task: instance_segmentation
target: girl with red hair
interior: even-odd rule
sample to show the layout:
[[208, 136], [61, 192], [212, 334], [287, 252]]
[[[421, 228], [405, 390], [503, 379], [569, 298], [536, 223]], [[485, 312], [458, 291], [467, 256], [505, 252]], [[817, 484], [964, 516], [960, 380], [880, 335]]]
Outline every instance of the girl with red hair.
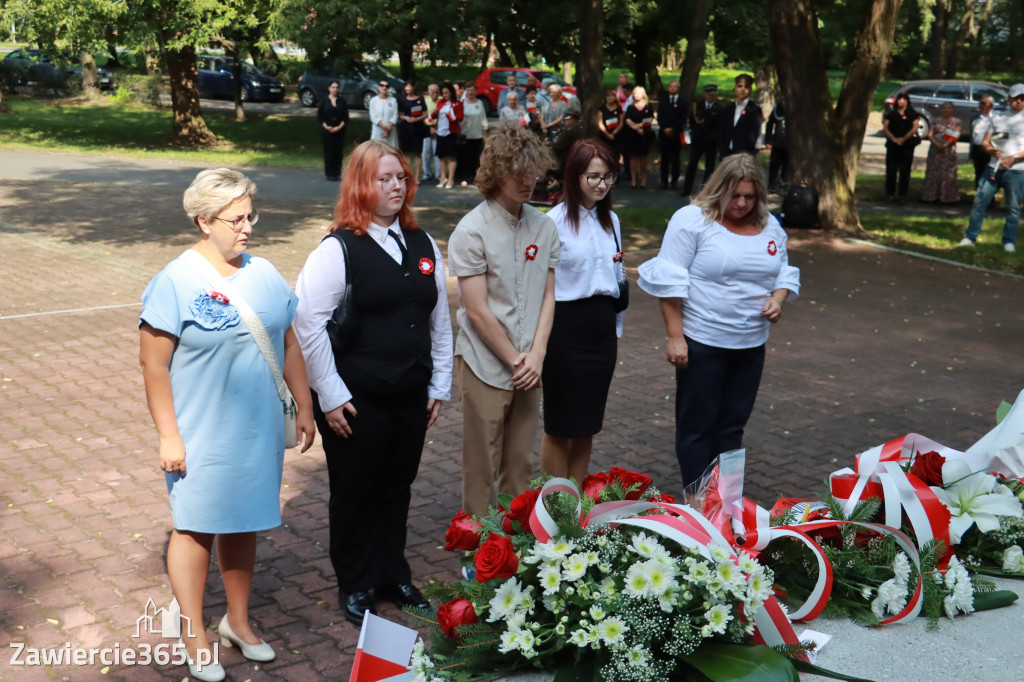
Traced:
[[[338, 582], [340, 606], [347, 620], [360, 626], [366, 611], [375, 613], [372, 596], [404, 606], [430, 607], [412, 581], [411, 570], [404, 554], [411, 485], [416, 476], [427, 429], [436, 421], [442, 401], [449, 399], [453, 358], [453, 344], [443, 259], [434, 240], [418, 228], [411, 206], [418, 180], [399, 150], [379, 140], [359, 144], [349, 159], [329, 234], [309, 256], [295, 286], [300, 299], [294, 324], [307, 365], [316, 423], [322, 437], [330, 484], [329, 518], [331, 558]], [[359, 328], [344, 348], [332, 348], [326, 325], [344, 301], [349, 286]]]

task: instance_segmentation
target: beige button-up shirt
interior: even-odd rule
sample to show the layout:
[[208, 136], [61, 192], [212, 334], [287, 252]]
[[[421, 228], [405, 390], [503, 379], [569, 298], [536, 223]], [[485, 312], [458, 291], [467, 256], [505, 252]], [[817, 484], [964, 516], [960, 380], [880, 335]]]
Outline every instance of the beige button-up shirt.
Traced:
[[[524, 353], [530, 351], [539, 320], [548, 271], [560, 265], [560, 245], [557, 227], [552, 219], [532, 206], [523, 205], [521, 218], [516, 218], [495, 201], [486, 199], [461, 220], [448, 241], [449, 271], [458, 278], [486, 274], [487, 306], [505, 328], [508, 339], [517, 350]], [[456, 341], [455, 354], [460, 355], [481, 381], [500, 389], [513, 390], [512, 370], [485, 344], [469, 321], [460, 291], [457, 317], [460, 329]]]

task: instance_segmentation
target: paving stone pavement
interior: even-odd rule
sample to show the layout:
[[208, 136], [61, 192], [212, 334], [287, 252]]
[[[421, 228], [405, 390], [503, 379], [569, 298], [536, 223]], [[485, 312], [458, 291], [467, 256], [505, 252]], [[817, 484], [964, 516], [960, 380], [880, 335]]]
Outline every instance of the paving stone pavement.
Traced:
[[[139, 294], [152, 276], [195, 238], [180, 208], [181, 187], [117, 186], [44, 180], [0, 181], [0, 658], [0, 680], [182, 679], [186, 671], [170, 664], [25, 667], [11, 664], [12, 643], [32, 647], [136, 648], [161, 642], [157, 635], [132, 636], [150, 598], [160, 607], [172, 600], [164, 562], [171, 521], [137, 360]], [[802, 269], [803, 293], [773, 330], [761, 390], [746, 433], [749, 495], [760, 502], [820, 491], [829, 472], [852, 463], [854, 454], [907, 432], [918, 432], [954, 448], [966, 449], [992, 426], [998, 401], [1012, 400], [1024, 386], [1020, 349], [1024, 326], [1021, 279], [910, 257], [813, 233], [793, 232], [790, 243], [791, 261]], [[359, 631], [340, 617], [327, 550], [327, 480], [320, 444], [304, 454], [287, 453], [281, 498], [284, 525], [259, 538], [251, 618], [280, 656], [268, 665], [253, 665], [235, 650], [221, 652], [231, 680], [347, 680]], [[663, 355], [663, 330], [656, 302], [635, 289], [603, 431], [596, 439], [592, 471], [617, 465], [649, 472], [662, 490], [678, 495], [680, 483], [672, 446], [673, 374]], [[452, 402], [428, 435], [409, 519], [408, 553], [416, 580], [455, 578], [456, 562], [442, 548], [446, 526], [459, 507], [460, 411]], [[292, 284], [331, 211], [329, 200], [274, 197], [265, 201], [250, 251], [269, 258]], [[635, 267], [656, 253], [660, 235], [626, 229], [627, 264], [635, 283]], [[464, 209], [445, 207], [420, 210], [422, 223], [443, 245]], [[205, 613], [207, 627], [218, 622], [225, 609], [224, 593], [215, 566], [209, 579]], [[406, 623], [394, 606], [383, 604], [381, 615]]]

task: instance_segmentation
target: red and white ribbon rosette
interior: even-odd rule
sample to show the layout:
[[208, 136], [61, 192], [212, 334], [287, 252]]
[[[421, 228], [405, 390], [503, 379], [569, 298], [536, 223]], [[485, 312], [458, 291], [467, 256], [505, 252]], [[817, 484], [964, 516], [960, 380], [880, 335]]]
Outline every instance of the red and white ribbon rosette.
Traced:
[[[627, 525], [646, 529], [676, 542], [682, 546], [696, 549], [704, 558], [712, 559], [708, 546], [714, 542], [729, 549], [733, 546], [711, 522], [691, 507], [685, 505], [624, 500], [597, 504], [580, 524], [583, 529], [592, 524]], [[754, 615], [754, 642], [771, 646], [796, 645], [800, 642], [785, 612], [775, 597], [769, 597]], [[545, 499], [548, 494], [558, 492], [566, 493], [577, 499], [577, 517], [582, 513], [581, 495], [575, 481], [563, 478], [552, 478], [542, 488], [529, 520], [530, 529], [540, 542], [549, 542], [560, 530], [548, 510]], [[641, 516], [634, 515], [659, 509], [670, 513]], [[738, 564], [738, 557], [733, 550], [731, 559]]]

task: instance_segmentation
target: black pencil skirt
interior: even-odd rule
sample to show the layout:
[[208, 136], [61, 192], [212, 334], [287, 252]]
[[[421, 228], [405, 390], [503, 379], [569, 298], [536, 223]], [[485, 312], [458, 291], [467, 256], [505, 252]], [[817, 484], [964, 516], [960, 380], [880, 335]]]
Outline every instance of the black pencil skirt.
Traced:
[[544, 406], [544, 431], [551, 436], [569, 438], [592, 436], [601, 430], [609, 388], [615, 367], [617, 351], [614, 299], [609, 296], [596, 296], [574, 301], [556, 302], [553, 324], [542, 374]]

